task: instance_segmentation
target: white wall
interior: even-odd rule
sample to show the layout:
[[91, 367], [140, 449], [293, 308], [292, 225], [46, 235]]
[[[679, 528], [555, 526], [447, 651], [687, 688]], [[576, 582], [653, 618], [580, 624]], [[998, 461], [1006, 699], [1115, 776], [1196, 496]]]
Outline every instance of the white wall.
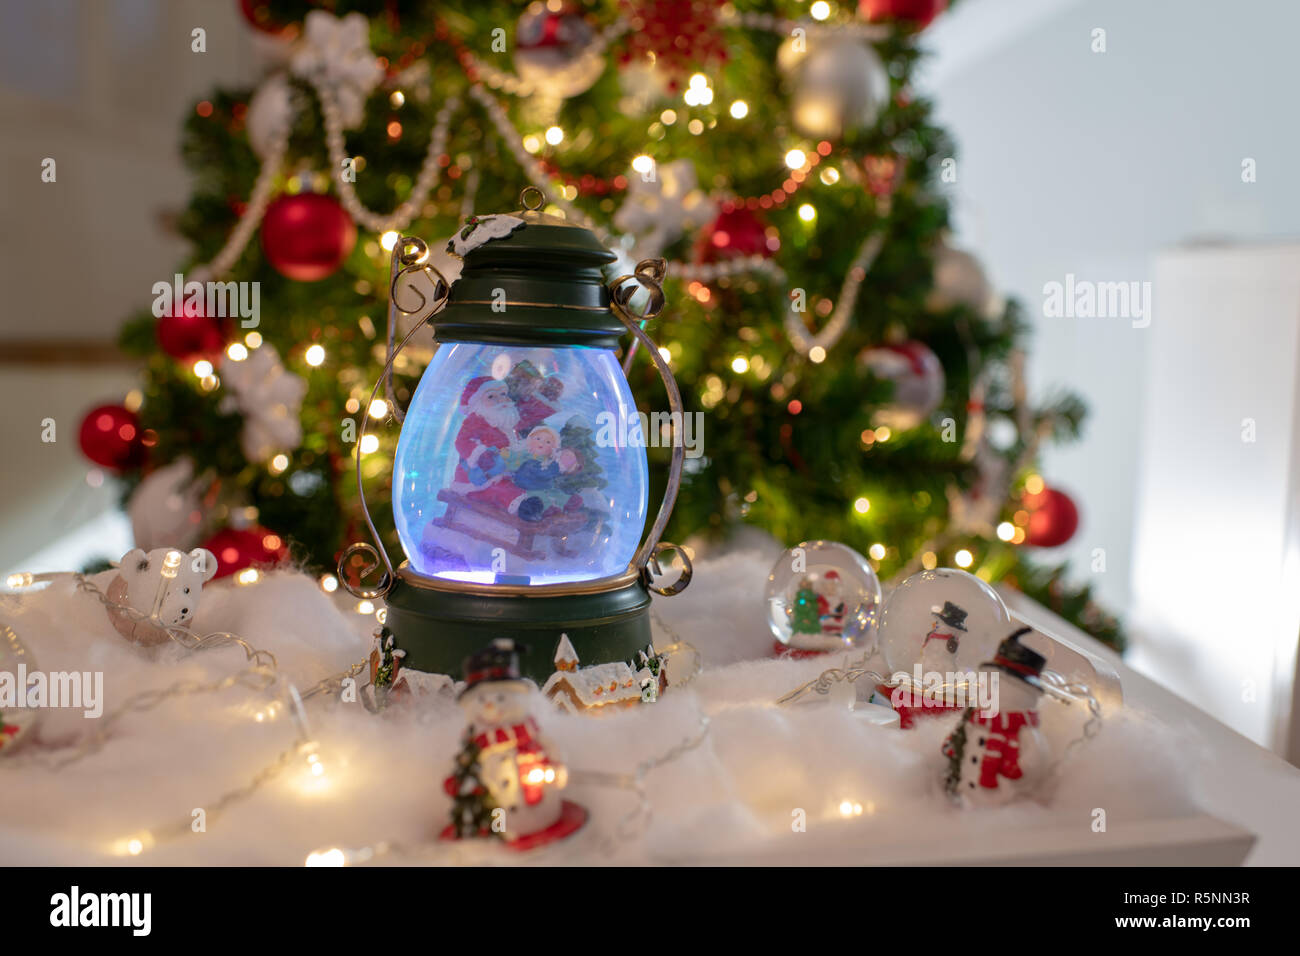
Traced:
[[[927, 41], [936, 51], [925, 91], [937, 97], [937, 115], [958, 143], [958, 182], [954, 190], [960, 243], [981, 255], [995, 284], [1024, 303], [1035, 322], [1030, 365], [1030, 384], [1039, 395], [1054, 384], [1082, 393], [1092, 409], [1083, 441], [1044, 455], [1044, 477], [1075, 494], [1084, 517], [1079, 535], [1062, 552], [1083, 576], [1093, 547], [1106, 548], [1107, 572], [1097, 578], [1102, 598], [1119, 610], [1128, 605], [1145, 352], [1150, 334], [1121, 319], [1049, 319], [1042, 317], [1043, 285], [1071, 273], [1095, 281], [1150, 280], [1156, 251], [1195, 238], [1254, 240], [1300, 235], [1300, 192], [1296, 179], [1300, 132], [1294, 113], [1300, 67], [1294, 44], [1300, 33], [1300, 4], [1271, 0], [1240, 0], [1232, 4], [1202, 0], [966, 0], [932, 26]], [[1258, 182], [1241, 182], [1242, 158], [1257, 160]], [[1206, 347], [1232, 348], [1232, 318], [1225, 315], [1221, 340]], [[1092, 30], [1106, 29], [1107, 53], [1091, 52]]]

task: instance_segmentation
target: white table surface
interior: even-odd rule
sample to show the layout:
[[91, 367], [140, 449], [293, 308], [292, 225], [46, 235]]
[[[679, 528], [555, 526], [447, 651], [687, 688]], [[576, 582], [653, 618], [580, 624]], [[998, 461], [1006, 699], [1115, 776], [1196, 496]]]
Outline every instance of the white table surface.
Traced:
[[1120, 656], [1048, 610], [1012, 591], [1002, 595], [1014, 614], [1041, 631], [1058, 636], [1110, 664], [1119, 675], [1125, 701], [1160, 716], [1167, 723], [1183, 722], [1200, 736], [1213, 757], [1215, 772], [1204, 780], [1200, 803], [1207, 813], [1253, 832], [1258, 841], [1245, 861], [1246, 865], [1277, 866], [1300, 866], [1300, 769], [1230, 728], [1146, 676], [1125, 665]]

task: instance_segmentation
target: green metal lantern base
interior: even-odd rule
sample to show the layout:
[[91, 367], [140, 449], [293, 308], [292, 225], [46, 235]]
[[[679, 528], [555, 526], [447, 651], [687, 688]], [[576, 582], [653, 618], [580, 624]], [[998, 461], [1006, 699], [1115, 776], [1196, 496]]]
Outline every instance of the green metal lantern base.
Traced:
[[521, 673], [541, 684], [554, 672], [554, 656], [561, 634], [567, 634], [583, 666], [635, 658], [653, 640], [649, 618], [650, 594], [640, 580], [617, 584], [613, 589], [590, 593], [527, 597], [442, 590], [417, 586], [399, 577], [385, 598], [387, 606], [386, 628], [393, 633], [396, 647], [406, 652], [401, 666], [424, 672], [446, 674], [460, 680], [465, 659], [497, 638], [509, 637], [527, 647], [519, 656]]

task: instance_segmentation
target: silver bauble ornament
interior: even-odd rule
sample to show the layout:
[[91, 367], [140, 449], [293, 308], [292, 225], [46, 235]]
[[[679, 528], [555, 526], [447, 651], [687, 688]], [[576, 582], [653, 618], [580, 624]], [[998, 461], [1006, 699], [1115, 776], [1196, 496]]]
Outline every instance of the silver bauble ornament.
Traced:
[[874, 49], [866, 43], [847, 37], [828, 37], [814, 41], [804, 38], [788, 39], [778, 53], [778, 66], [789, 78], [793, 88], [790, 108], [795, 129], [808, 137], [839, 139], [845, 132], [872, 126], [891, 96], [888, 71]]
[[553, 12], [540, 4], [535, 4], [522, 14], [517, 23], [514, 62], [518, 76], [543, 96], [561, 99], [578, 95], [590, 88], [604, 72], [605, 64], [604, 52], [593, 27], [581, 14], [570, 11]]

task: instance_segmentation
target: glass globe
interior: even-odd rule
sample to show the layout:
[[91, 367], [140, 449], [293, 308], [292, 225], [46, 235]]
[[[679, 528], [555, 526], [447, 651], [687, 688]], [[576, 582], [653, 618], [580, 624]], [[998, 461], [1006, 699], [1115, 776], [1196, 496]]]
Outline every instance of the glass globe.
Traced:
[[1009, 630], [1010, 616], [1003, 602], [990, 586], [975, 576], [960, 570], [943, 568], [915, 573], [896, 587], [885, 602], [879, 625], [879, 648], [891, 674], [903, 671], [912, 676], [918, 663], [923, 673], [951, 673], [975, 670], [990, 659]]
[[516, 346], [454, 341], [439, 348], [424, 373], [406, 415], [394, 460], [393, 507], [399, 539], [415, 573], [461, 582], [532, 585], [594, 580], [624, 573], [635, 554], [644, 528], [648, 497], [648, 463], [635, 404], [614, 352], [604, 348]]
[[786, 550], [773, 566], [765, 588], [769, 625], [779, 644], [795, 650], [823, 652], [868, 645], [874, 636], [881, 600], [881, 588], [876, 574], [862, 555], [842, 544], [826, 541], [810, 541]]

